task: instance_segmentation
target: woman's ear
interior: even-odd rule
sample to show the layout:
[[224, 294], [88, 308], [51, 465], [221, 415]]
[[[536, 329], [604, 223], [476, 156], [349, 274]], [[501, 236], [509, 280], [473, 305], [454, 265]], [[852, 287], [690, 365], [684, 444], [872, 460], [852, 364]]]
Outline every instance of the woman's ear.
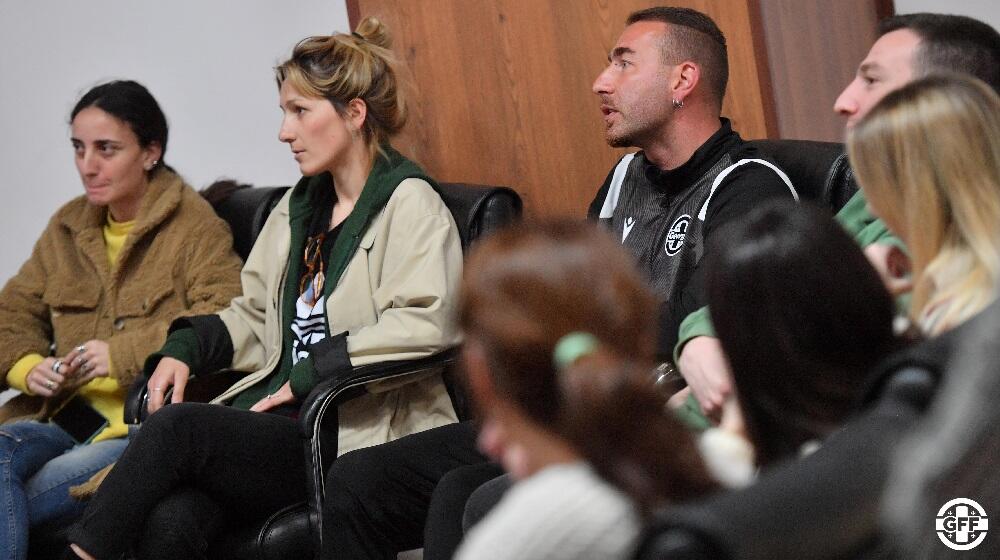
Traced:
[[143, 168], [147, 171], [152, 170], [161, 159], [163, 151], [162, 147], [159, 142], [153, 141], [142, 150], [142, 158]]
[[351, 129], [357, 131], [361, 130], [367, 116], [367, 105], [361, 98], [353, 98], [347, 105], [347, 120]]

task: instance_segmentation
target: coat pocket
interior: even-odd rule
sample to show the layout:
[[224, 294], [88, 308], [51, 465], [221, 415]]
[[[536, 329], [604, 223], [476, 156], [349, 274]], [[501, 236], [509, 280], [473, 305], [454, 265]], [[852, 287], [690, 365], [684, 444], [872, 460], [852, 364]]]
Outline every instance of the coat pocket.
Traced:
[[169, 306], [169, 301], [175, 293], [172, 283], [167, 281], [151, 284], [143, 284], [144, 289], [135, 289], [123, 290], [118, 300], [118, 317], [149, 317], [155, 315], [162, 309], [170, 314], [181, 312], [180, 305]]
[[53, 317], [74, 313], [89, 313], [94, 311], [99, 303], [101, 295], [99, 286], [82, 283], [77, 285], [58, 285], [47, 288], [43, 295], [43, 301], [49, 306]]

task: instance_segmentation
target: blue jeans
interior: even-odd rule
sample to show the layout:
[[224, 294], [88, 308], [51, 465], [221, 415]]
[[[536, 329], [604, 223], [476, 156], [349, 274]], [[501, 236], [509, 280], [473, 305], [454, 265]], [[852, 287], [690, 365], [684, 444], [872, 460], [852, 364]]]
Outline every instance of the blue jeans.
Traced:
[[30, 421], [25, 421], [0, 426], [0, 510], [5, 522], [0, 529], [0, 560], [23, 560], [27, 558], [28, 527], [48, 522], [68, 524], [83, 513], [86, 504], [69, 497], [69, 487], [85, 482], [96, 472], [115, 461], [125, 449], [129, 438], [113, 439], [79, 446], [64, 430], [53, 424]]

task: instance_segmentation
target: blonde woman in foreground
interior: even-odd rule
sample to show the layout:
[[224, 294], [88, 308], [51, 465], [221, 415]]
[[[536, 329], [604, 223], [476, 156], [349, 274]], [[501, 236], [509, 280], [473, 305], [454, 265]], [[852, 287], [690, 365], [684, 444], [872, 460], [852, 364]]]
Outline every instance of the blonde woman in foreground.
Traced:
[[957, 326], [983, 310], [996, 297], [995, 288], [1000, 275], [1000, 98], [990, 87], [976, 79], [956, 74], [924, 77], [886, 96], [848, 135], [848, 149], [851, 162], [873, 211], [904, 241], [910, 252], [914, 287], [910, 316], [924, 333], [932, 337]]

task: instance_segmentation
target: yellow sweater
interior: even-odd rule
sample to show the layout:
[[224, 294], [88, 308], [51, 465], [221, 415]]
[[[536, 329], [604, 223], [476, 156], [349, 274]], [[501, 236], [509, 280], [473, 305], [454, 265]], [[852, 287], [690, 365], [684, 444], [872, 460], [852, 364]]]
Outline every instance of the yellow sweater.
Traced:
[[[127, 434], [128, 429], [123, 418], [123, 390], [112, 376], [95, 378], [77, 392], [109, 421], [109, 425], [92, 441], [96, 442], [107, 439], [122, 437]], [[102, 230], [109, 263], [113, 269], [128, 234], [135, 225], [136, 221], [122, 222], [115, 222], [108, 212], [108, 221]], [[27, 377], [31, 370], [46, 358], [38, 354], [28, 354], [19, 359], [12, 367], [6, 377], [7, 383], [11, 387], [30, 394], [26, 384]], [[109, 369], [114, 367], [109, 361]]]

